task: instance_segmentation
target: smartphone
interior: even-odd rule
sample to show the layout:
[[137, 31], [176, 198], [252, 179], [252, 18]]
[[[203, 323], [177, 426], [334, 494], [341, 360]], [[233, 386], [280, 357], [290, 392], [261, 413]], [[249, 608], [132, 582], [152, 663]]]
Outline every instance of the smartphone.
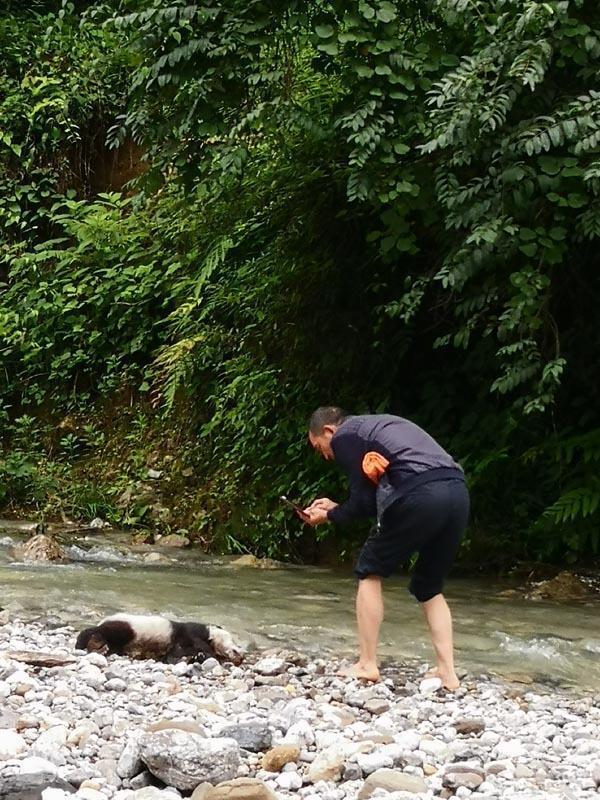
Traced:
[[300, 506], [287, 498], [285, 495], [281, 495], [279, 499], [284, 503], [293, 509], [303, 520], [307, 520], [308, 517]]

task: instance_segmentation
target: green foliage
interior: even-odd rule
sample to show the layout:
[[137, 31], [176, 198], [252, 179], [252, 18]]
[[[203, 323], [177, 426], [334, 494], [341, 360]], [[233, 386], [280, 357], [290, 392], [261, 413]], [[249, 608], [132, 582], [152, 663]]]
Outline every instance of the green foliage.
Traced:
[[0, 10], [0, 111], [0, 231], [4, 242], [43, 239], [50, 233], [49, 209], [64, 193], [67, 187], [88, 193], [94, 178], [94, 170], [103, 150], [103, 129], [123, 97], [124, 87], [122, 66], [115, 36], [76, 14], [74, 4], [65, 0], [58, 9], [46, 10], [40, 2], [29, 8]]
[[[57, 10], [0, 14], [3, 129], [0, 133], [0, 206], [5, 291], [0, 299], [0, 355], [9, 422], [107, 403], [152, 403], [161, 425], [171, 426], [196, 456], [205, 511], [202, 536], [273, 555], [292, 551], [297, 530], [275, 503], [276, 495], [333, 494], [331, 479], [305, 451], [304, 420], [315, 404], [334, 400], [353, 408], [396, 411], [420, 421], [462, 461], [474, 487], [474, 549], [480, 528], [506, 552], [560, 559], [597, 553], [598, 494], [593, 451], [598, 425], [597, 307], [600, 222], [600, 9], [588, 1], [466, 0], [366, 0], [271, 3], [115, 0], [78, 14], [68, 2]], [[131, 136], [145, 152], [149, 166], [134, 197], [93, 189], [90, 173], [95, 140], [117, 149]], [[66, 432], [56, 444], [63, 462], [82, 463], [90, 449], [84, 437]], [[7, 477], [30, 463], [14, 429], [2, 463]]]

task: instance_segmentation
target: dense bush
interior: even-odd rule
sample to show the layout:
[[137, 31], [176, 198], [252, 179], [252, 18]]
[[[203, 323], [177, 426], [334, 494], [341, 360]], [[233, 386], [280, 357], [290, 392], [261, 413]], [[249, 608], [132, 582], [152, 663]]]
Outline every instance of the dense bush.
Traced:
[[[600, 226], [600, 10], [592, 3], [439, 0], [431, 4], [383, 0], [309, 3], [132, 2], [90, 5], [81, 17], [69, 3], [60, 14], [1, 17], [19, 57], [6, 55], [3, 75], [15, 110], [3, 135], [5, 180], [23, 180], [16, 167], [20, 148], [36, 148], [36, 165], [52, 170], [50, 193], [14, 210], [3, 236], [7, 288], [0, 302], [0, 328], [8, 428], [24, 414], [57, 416], [114, 398], [151, 408], [161, 426], [184, 429], [201, 469], [204, 495], [215, 518], [245, 546], [270, 554], [290, 550], [274, 500], [282, 492], [308, 497], [331, 488], [333, 479], [306, 450], [304, 422], [313, 405], [332, 400], [360, 410], [392, 410], [424, 424], [463, 462], [473, 488], [474, 512], [469, 544], [474, 552], [573, 559], [598, 553], [600, 426], [595, 398], [598, 335], [594, 324]], [[71, 137], [97, 130], [115, 149], [132, 137], [148, 155], [149, 166], [135, 196], [96, 194], [63, 171]], [[33, 130], [22, 123], [35, 45], [42, 34], [60, 56], [80, 66], [63, 90], [62, 113], [44, 111]], [[5, 474], [18, 472], [12, 433], [0, 466]], [[14, 495], [28, 485], [27, 473], [13, 477]], [[5, 185], [0, 202], [12, 203]]]

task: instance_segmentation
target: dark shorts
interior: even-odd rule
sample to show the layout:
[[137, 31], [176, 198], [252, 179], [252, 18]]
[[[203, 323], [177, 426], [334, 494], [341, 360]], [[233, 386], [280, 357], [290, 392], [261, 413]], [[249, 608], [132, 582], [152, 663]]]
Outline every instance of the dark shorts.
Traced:
[[394, 503], [384, 513], [380, 525], [373, 528], [359, 555], [354, 571], [360, 580], [369, 576], [388, 577], [414, 553], [418, 551], [418, 558], [413, 571], [409, 589], [419, 602], [425, 602], [441, 592], [444, 581], [451, 568], [469, 517], [469, 494], [465, 482], [460, 479], [448, 479], [422, 484]]

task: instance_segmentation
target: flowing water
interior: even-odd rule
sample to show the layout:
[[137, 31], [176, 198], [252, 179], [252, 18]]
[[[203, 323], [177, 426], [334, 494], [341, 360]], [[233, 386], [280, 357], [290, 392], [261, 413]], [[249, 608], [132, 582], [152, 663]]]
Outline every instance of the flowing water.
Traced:
[[[152, 565], [143, 562], [144, 554], [125, 547], [125, 535], [112, 532], [71, 538], [67, 552], [73, 561], [65, 564], [25, 564], [14, 561], [10, 548], [24, 536], [12, 524], [0, 522], [0, 604], [23, 619], [41, 618], [82, 626], [114, 612], [157, 613], [177, 618], [217, 623], [230, 629], [251, 646], [289, 647], [325, 657], [329, 654], [352, 657], [355, 640], [353, 608], [354, 583], [349, 573], [326, 568], [300, 567], [272, 570], [235, 567], [230, 557], [209, 558], [194, 550], [167, 552], [171, 562]], [[599, 601], [574, 604], [500, 597], [507, 584], [488, 580], [450, 580], [445, 591], [453, 609], [458, 665], [472, 672], [494, 672], [502, 676], [536, 680], [600, 692], [600, 648]], [[381, 655], [386, 659], [417, 660], [424, 664], [431, 660], [431, 651], [420, 610], [406, 590], [406, 577], [386, 582], [386, 619], [382, 628]]]

